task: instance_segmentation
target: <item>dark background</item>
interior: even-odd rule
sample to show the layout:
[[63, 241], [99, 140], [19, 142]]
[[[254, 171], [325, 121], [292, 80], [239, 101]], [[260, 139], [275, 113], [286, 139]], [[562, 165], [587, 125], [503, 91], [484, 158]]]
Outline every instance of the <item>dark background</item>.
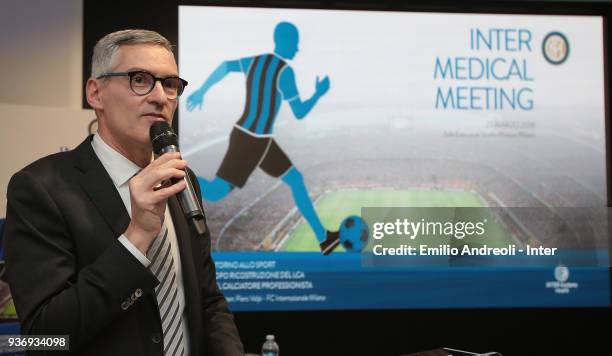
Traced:
[[[497, 351], [505, 355], [611, 355], [612, 351], [610, 331], [611, 312], [609, 308], [553, 308], [386, 310], [309, 311], [297, 312], [246, 312], [234, 313], [246, 352], [259, 353], [266, 334], [274, 333], [283, 355], [399, 355], [442, 347], [448, 347], [478, 352]], [[610, 138], [609, 111], [610, 82], [607, 78], [610, 65], [607, 45], [611, 34], [609, 23], [612, 13], [612, 0], [586, 1], [533, 1], [525, 0], [503, 1], [434, 0], [398, 1], [305, 1], [146, 1], [142, 0], [124, 1], [111, 7], [107, 1], [84, 0], [83, 77], [84, 83], [90, 75], [92, 49], [96, 41], [109, 32], [127, 28], [142, 28], [158, 31], [178, 46], [178, 5], [209, 5], [263, 7], [405, 11], [490, 13], [562, 14], [603, 15], [605, 20], [606, 83], [606, 136]], [[610, 185], [610, 143], [607, 139], [608, 202], [612, 201]], [[84, 97], [82, 107], [88, 107]]]

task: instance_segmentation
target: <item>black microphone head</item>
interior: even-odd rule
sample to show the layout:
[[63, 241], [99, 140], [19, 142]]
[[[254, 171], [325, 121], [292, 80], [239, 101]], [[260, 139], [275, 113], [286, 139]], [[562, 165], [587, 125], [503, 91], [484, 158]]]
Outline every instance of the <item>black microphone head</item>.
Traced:
[[150, 138], [152, 143], [153, 149], [154, 154], [160, 154], [163, 148], [172, 145], [178, 147], [178, 139], [176, 135], [172, 129], [167, 122], [163, 121], [158, 121], [153, 124], [150, 129]]

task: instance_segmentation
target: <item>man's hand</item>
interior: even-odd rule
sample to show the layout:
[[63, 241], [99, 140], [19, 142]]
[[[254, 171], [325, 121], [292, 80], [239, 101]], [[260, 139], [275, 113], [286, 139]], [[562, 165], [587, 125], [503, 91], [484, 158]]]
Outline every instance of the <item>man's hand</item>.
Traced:
[[[180, 158], [180, 153], [166, 153], [153, 161], [138, 174], [131, 179], [129, 185], [132, 217], [129, 226], [124, 234], [132, 244], [145, 255], [154, 240], [161, 230], [167, 201], [169, 197], [185, 189], [185, 182], [182, 178], [186, 175], [184, 170], [187, 166], [187, 162]], [[172, 178], [182, 179], [175, 184], [168, 186], [159, 186]]]
[[200, 88], [188, 96], [187, 101], [187, 109], [189, 112], [193, 111], [196, 107], [200, 110], [201, 110], [203, 102], [204, 91]]
[[316, 79], [316, 84], [315, 89], [316, 87], [316, 94], [320, 97], [326, 94], [330, 87], [330, 81], [328, 76], [326, 76], [320, 81], [318, 75]]

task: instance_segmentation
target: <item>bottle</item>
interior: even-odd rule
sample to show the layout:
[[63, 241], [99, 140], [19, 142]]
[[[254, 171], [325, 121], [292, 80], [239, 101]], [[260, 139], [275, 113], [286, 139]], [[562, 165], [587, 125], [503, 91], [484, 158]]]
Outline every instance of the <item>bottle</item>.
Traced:
[[279, 347], [277, 343], [276, 344], [274, 335], [266, 335], [266, 340], [263, 345], [262, 348], [262, 356], [278, 356], [279, 354]]

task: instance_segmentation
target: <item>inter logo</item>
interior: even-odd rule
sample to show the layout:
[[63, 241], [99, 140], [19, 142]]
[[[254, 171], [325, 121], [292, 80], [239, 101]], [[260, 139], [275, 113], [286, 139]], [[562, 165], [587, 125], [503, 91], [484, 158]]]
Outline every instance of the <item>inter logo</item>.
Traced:
[[567, 281], [569, 277], [569, 270], [566, 266], [562, 265], [560, 265], [555, 268], [554, 273], [555, 278], [558, 282], [563, 283], [567, 282]]
[[546, 35], [543, 41], [542, 45], [542, 49], [544, 57], [548, 62], [554, 65], [558, 65], [564, 63], [568, 57], [570, 48], [568, 40], [562, 33], [555, 31]]
[[549, 281], [545, 283], [545, 287], [549, 289], [553, 289], [556, 294], [567, 294], [573, 289], [578, 288], [578, 283], [574, 282], [568, 282], [570, 274], [569, 268], [564, 265], [559, 265], [555, 267], [554, 272], [555, 281]]

